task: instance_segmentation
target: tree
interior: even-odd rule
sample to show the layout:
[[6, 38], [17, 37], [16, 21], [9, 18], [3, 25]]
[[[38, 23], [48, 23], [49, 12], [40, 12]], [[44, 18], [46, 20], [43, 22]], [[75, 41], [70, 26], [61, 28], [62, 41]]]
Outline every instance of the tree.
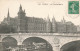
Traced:
[[9, 25], [5, 24], [0, 24], [0, 33], [15, 33], [15, 29]]

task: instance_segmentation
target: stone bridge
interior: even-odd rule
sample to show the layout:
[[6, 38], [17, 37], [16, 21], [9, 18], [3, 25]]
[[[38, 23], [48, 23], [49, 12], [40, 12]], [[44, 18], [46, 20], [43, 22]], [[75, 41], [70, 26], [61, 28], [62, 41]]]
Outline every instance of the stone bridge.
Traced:
[[66, 49], [68, 49], [74, 46], [79, 45], [80, 45], [80, 34], [75, 34], [67, 33], [69, 34], [59, 33], [11, 33], [9, 34], [0, 34], [0, 42], [2, 42], [4, 38], [11, 37], [9, 38], [14, 38], [17, 42], [18, 45], [22, 45], [22, 42], [26, 39], [32, 37], [42, 38], [43, 39], [50, 43], [50, 44], [52, 47], [53, 51], [62, 51]]

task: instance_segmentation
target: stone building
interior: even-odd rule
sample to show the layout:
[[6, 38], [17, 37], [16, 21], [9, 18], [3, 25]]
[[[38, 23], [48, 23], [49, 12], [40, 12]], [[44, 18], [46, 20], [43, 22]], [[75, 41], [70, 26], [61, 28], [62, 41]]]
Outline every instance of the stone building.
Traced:
[[80, 33], [80, 26], [78, 24], [77, 28], [77, 32]]
[[47, 20], [45, 20], [41, 18], [30, 17], [26, 16], [25, 10], [23, 10], [21, 5], [20, 5], [18, 13], [18, 16], [14, 17], [16, 18], [11, 18], [9, 12], [9, 8], [8, 11], [7, 18], [4, 18], [4, 19], [1, 24], [5, 24], [9, 25], [15, 29], [17, 31], [15, 32], [28, 33], [70, 33], [77, 32], [77, 27], [71, 22], [66, 22], [64, 18], [63, 19], [61, 22], [57, 22], [53, 16], [52, 21], [53, 22], [50, 21], [49, 16], [48, 14]]

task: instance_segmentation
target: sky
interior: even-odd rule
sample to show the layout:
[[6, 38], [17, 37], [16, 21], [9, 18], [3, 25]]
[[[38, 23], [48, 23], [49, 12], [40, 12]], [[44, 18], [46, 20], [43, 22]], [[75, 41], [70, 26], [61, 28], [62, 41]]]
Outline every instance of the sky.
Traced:
[[43, 18], [44, 19], [48, 17], [48, 14], [51, 21], [53, 17], [57, 20], [55, 21], [61, 21], [63, 18], [64, 17], [66, 21], [70, 21], [76, 25], [80, 25], [80, 15], [78, 14], [72, 15], [68, 14], [68, 1], [73, 1], [71, 0], [0, 0], [0, 22], [4, 20], [3, 19], [7, 17], [8, 10], [9, 8], [10, 15], [12, 18], [16, 17], [19, 10], [20, 4], [22, 5], [22, 9], [24, 10], [25, 8], [26, 16], [33, 17]]

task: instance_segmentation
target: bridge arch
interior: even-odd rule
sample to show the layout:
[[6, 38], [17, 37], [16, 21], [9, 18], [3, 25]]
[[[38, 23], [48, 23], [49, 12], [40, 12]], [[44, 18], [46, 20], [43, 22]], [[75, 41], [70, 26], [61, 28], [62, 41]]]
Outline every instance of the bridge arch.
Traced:
[[7, 36], [8, 37], [4, 37], [2, 40], [2, 43], [3, 47], [7, 48], [12, 47], [16, 47], [18, 42], [17, 41], [15, 38]]
[[[40, 37], [29, 37], [27, 38], [21, 43], [29, 47], [30, 45], [35, 47], [32, 48], [36, 50], [37, 49], [40, 51], [53, 51], [52, 45], [46, 40]], [[40, 50], [40, 48], [41, 48], [41, 49]]]
[[60, 51], [79, 51], [80, 49], [80, 40], [75, 40], [77, 41], [72, 41], [65, 44], [60, 48]]

